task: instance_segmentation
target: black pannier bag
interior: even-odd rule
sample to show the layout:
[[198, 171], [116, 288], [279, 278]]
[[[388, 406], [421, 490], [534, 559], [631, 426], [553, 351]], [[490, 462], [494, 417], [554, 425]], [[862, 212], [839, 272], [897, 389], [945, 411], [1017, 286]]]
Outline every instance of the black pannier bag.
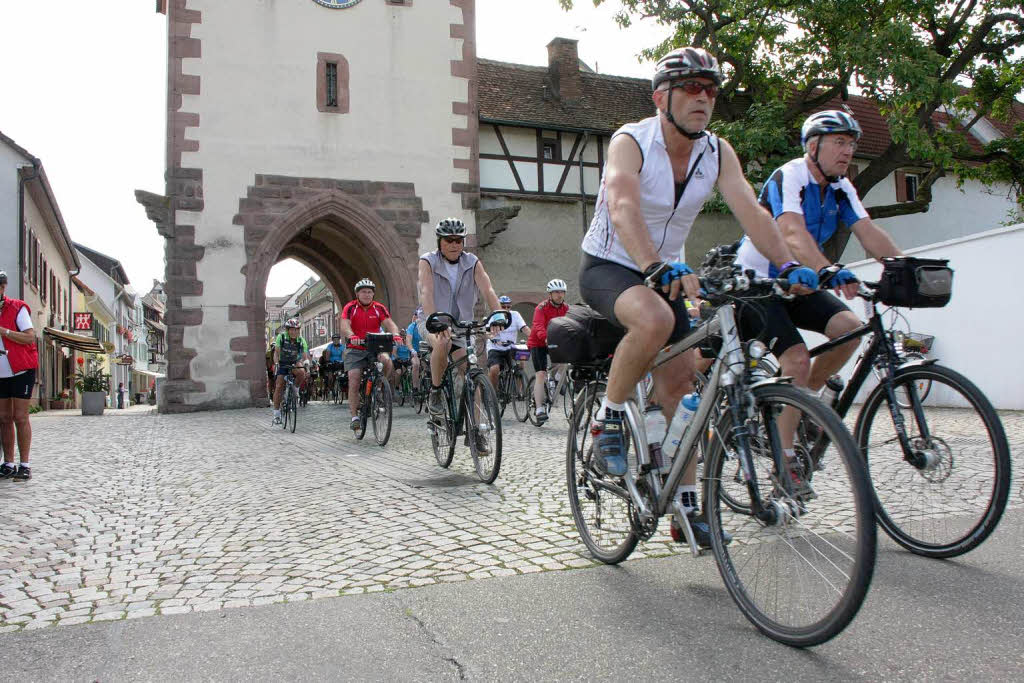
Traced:
[[550, 361], [554, 363], [582, 363], [606, 358], [614, 352], [616, 346], [626, 332], [589, 307], [581, 305], [571, 305], [566, 315], [551, 320], [548, 325], [547, 336]]
[[952, 287], [953, 270], [948, 267], [948, 259], [923, 259], [913, 257], [883, 258], [883, 271], [879, 284], [878, 292], [879, 300], [885, 305], [912, 308], [944, 307], [950, 300]]
[[379, 353], [390, 353], [394, 345], [394, 339], [392, 334], [388, 333], [368, 333], [364, 342], [366, 350], [372, 354], [374, 359]]

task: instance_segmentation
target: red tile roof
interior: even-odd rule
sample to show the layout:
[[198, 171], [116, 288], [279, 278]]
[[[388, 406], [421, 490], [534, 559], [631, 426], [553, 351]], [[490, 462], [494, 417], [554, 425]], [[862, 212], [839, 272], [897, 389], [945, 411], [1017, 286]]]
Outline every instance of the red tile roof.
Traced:
[[[653, 114], [650, 80], [580, 72], [582, 95], [576, 102], [561, 101], [551, 90], [547, 68], [478, 59], [479, 84], [478, 97], [480, 118], [490, 121], [558, 129], [586, 130], [601, 133], [611, 133], [625, 123], [640, 120]], [[872, 158], [884, 152], [891, 143], [889, 128], [876, 103], [866, 97], [850, 96], [846, 101], [837, 96], [816, 110], [835, 109], [848, 107], [864, 131], [857, 156]], [[989, 119], [1004, 135], [1012, 134], [1013, 125]], [[972, 151], [981, 151], [981, 144], [973, 135], [967, 135]], [[1019, 121], [1024, 121], [1024, 103], [1014, 107], [1014, 113]], [[944, 114], [935, 114], [935, 121], [948, 123], [949, 117]]]

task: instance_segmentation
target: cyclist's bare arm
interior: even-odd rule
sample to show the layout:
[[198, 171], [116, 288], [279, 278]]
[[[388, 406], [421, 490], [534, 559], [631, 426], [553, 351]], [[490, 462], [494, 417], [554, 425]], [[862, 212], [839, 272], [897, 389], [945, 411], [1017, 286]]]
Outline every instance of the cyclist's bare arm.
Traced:
[[398, 336], [404, 338], [401, 331], [391, 318], [386, 318], [382, 323], [382, 328], [389, 332], [393, 335]]
[[887, 232], [872, 221], [868, 216], [859, 220], [850, 227], [851, 231], [856, 236], [868, 255], [876, 259], [901, 256], [904, 255]]
[[343, 338], [347, 340], [353, 336], [353, 330], [352, 332], [351, 322], [346, 318], [342, 317], [340, 323], [340, 332]]
[[793, 256], [777, 225], [768, 212], [758, 204], [752, 188], [743, 175], [741, 166], [734, 150], [728, 142], [719, 138], [721, 149], [721, 163], [718, 187], [727, 205], [739, 221], [744, 231], [751, 239], [755, 247], [771, 261], [778, 266], [793, 260]]
[[641, 209], [639, 175], [642, 165], [642, 156], [636, 141], [628, 135], [618, 135], [610, 143], [608, 160], [605, 172], [607, 198], [610, 217], [616, 232], [628, 254], [641, 270], [661, 260], [650, 237]]
[[781, 228], [787, 243], [798, 261], [816, 271], [831, 265], [807, 229], [803, 215], [793, 212], [783, 212], [778, 219], [778, 223]]
[[485, 301], [491, 311], [500, 310], [500, 305], [497, 296], [493, 288], [491, 281], [482, 264], [479, 260], [475, 266], [474, 279], [479, 292], [483, 295]]
[[420, 259], [418, 267], [418, 291], [420, 303], [423, 309], [423, 318], [424, 320], [437, 310], [434, 304], [433, 283], [433, 274], [429, 264], [426, 260]]

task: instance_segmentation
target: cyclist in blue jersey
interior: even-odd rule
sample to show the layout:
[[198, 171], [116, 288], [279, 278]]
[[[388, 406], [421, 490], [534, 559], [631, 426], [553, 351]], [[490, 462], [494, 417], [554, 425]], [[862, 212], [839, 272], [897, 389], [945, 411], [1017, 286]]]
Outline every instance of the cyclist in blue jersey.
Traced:
[[[860, 124], [846, 112], [834, 110], [814, 113], [802, 125], [801, 142], [806, 154], [781, 166], [769, 178], [762, 189], [759, 202], [776, 220], [796, 259], [817, 271], [821, 284], [850, 299], [856, 295], [859, 281], [842, 263], [830, 263], [824, 252], [825, 246], [839, 230], [840, 223], [845, 224], [871, 257], [878, 258], [903, 255], [890, 236], [871, 220], [860, 201], [856, 190], [846, 175], [861, 135]], [[766, 342], [779, 360], [782, 374], [793, 378], [794, 384], [818, 391], [831, 375], [840, 370], [859, 345], [856, 340], [821, 355], [811, 365], [809, 353], [797, 328], [811, 330], [833, 339], [853, 330], [862, 323], [841, 299], [827, 292], [820, 291], [788, 301], [743, 306], [739, 319], [741, 331], [748, 338], [756, 336]], [[737, 253], [736, 262], [762, 276], [776, 277], [778, 271], [745, 237]], [[791, 458], [796, 415], [792, 410], [790, 419], [780, 418], [783, 443]]]
[[412, 353], [411, 358], [411, 366], [412, 372], [411, 377], [413, 390], [418, 392], [419, 386], [418, 386], [420, 370], [420, 360], [418, 352], [421, 339], [418, 326], [420, 319], [421, 308], [417, 308], [413, 315], [411, 323], [406, 329], [406, 344]]
[[393, 361], [394, 375], [392, 384], [397, 389], [400, 384], [402, 373], [409, 372], [413, 368], [413, 364], [412, 360], [414, 355], [407, 343], [407, 339], [405, 344], [397, 345], [392, 354]]
[[325, 347], [324, 355], [326, 359], [326, 363], [324, 376], [325, 380], [325, 386], [330, 387], [335, 380], [335, 375], [340, 372], [343, 373], [344, 366], [343, 361], [345, 346], [341, 342], [341, 337], [340, 333], [336, 332], [332, 335], [332, 342]]

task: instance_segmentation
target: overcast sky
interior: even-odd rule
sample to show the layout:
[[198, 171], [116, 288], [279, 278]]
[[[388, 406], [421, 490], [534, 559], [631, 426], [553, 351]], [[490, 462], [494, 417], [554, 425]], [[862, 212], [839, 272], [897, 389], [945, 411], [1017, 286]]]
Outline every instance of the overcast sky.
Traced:
[[[154, 12], [155, 0], [103, 0], [99, 3], [64, 0], [0, 0], [0, 130], [43, 162], [72, 239], [120, 260], [137, 291], [148, 292], [153, 279], [164, 279], [163, 242], [133, 195], [136, 188], [163, 194], [166, 84], [166, 17]], [[640, 24], [622, 32], [611, 18], [620, 0], [609, 0], [596, 10], [590, 0], [578, 0], [571, 14], [560, 10], [557, 0], [477, 0], [477, 44], [479, 57], [526, 64], [547, 65], [546, 44], [555, 36], [579, 39], [580, 58], [603, 73], [647, 77], [652, 67], [638, 63], [637, 52], [659, 42], [669, 31], [654, 24]], [[310, 273], [296, 262], [284, 262], [273, 269], [266, 292], [277, 295], [291, 293]]]

